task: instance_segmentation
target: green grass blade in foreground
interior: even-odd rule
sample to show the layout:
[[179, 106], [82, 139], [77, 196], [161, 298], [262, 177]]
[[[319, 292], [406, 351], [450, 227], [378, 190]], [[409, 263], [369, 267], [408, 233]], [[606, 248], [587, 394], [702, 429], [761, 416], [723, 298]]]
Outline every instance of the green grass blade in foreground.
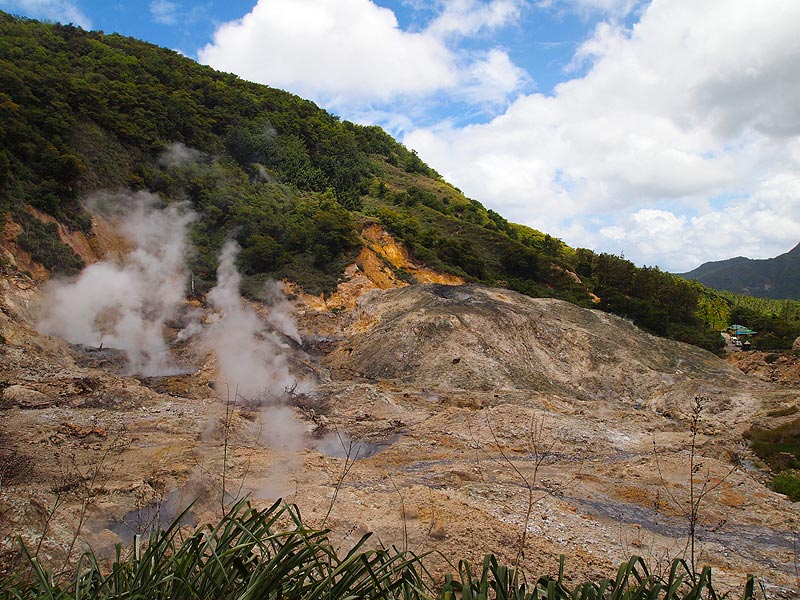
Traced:
[[[216, 600], [303, 600], [361, 598], [403, 600], [489, 600], [715, 600], [719, 597], [713, 587], [709, 567], [694, 575], [685, 561], [675, 560], [666, 581], [652, 576], [643, 560], [637, 556], [620, 565], [615, 577], [569, 586], [564, 573], [564, 557], [560, 559], [558, 576], [542, 576], [530, 587], [521, 571], [501, 564], [493, 554], [486, 555], [477, 574], [464, 559], [458, 562], [457, 577], [448, 575], [437, 594], [425, 582], [431, 577], [418, 556], [392, 548], [365, 549], [369, 536], [365, 536], [342, 558], [335, 552], [325, 532], [306, 528], [296, 507], [278, 503], [259, 511], [243, 500], [232, 507], [216, 525], [204, 525], [184, 540], [177, 540], [180, 518], [165, 531], [153, 531], [142, 553], [117, 549], [115, 558], [108, 567], [91, 551], [82, 555], [72, 573], [56, 578], [21, 544], [26, 569], [0, 580], [0, 600], [103, 600], [107, 599], [188, 600], [212, 598]], [[742, 600], [753, 599], [754, 580], [749, 576]]]

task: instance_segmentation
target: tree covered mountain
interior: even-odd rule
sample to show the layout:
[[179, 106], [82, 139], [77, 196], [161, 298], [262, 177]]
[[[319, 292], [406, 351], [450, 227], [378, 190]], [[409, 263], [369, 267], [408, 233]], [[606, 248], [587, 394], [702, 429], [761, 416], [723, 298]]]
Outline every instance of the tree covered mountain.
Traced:
[[765, 259], [753, 259], [738, 257], [720, 261], [707, 262], [692, 271], [680, 275], [689, 280], [696, 280], [707, 286], [736, 293], [774, 299], [800, 299], [800, 243], [790, 251], [773, 258]]
[[379, 223], [403, 243], [415, 261], [474, 282], [511, 288], [532, 296], [551, 296], [622, 315], [651, 332], [717, 350], [721, 338], [713, 329], [723, 327], [735, 302], [701, 286], [655, 268], [640, 268], [618, 256], [571, 248], [552, 236], [508, 221], [450, 185], [416, 155], [378, 127], [357, 125], [331, 115], [305, 99], [205, 67], [175, 52], [120, 35], [86, 31], [70, 25], [47, 24], [0, 13], [0, 218], [11, 218], [24, 228], [17, 241], [50, 269], [72, 274], [81, 267], [80, 259], [59, 241], [55, 228], [36, 219], [25, 208], [27, 204], [52, 215], [69, 228], [90, 232], [92, 222], [81, 201], [97, 190], [143, 190], [158, 194], [164, 202], [187, 201], [199, 216], [194, 222], [192, 269], [200, 292], [214, 282], [217, 252], [226, 238], [235, 238], [243, 248], [238, 263], [245, 276], [245, 293], [267, 277], [291, 279], [315, 294], [335, 288], [343, 269], [365, 244], [360, 235], [366, 225]]

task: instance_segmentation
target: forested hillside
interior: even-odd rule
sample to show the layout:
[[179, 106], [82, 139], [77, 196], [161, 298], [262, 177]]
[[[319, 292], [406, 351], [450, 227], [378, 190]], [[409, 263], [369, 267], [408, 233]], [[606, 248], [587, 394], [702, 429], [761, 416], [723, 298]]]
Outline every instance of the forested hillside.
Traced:
[[770, 259], [751, 259], [743, 257], [732, 258], [727, 260], [708, 262], [681, 276], [689, 280], [694, 279], [708, 286], [736, 293], [774, 299], [800, 299], [800, 243], [788, 252]]
[[50, 214], [70, 228], [88, 231], [92, 223], [81, 201], [96, 190], [145, 190], [159, 194], [165, 202], [186, 201], [199, 213], [191, 236], [196, 249], [192, 269], [199, 292], [213, 282], [218, 248], [227, 237], [235, 237], [243, 249], [239, 259], [247, 290], [266, 277], [289, 278], [313, 293], [328, 292], [363, 244], [360, 234], [365, 224], [378, 222], [403, 243], [417, 262], [473, 281], [511, 288], [533, 296], [551, 296], [622, 315], [651, 332], [716, 350], [720, 345], [719, 328], [735, 303], [693, 283], [654, 268], [639, 268], [623, 258], [570, 247], [546, 234], [506, 221], [501, 215], [468, 198], [381, 129], [345, 122], [296, 96], [212, 70], [173, 52], [134, 39], [55, 24], [45, 24], [0, 13], [0, 213], [25, 228], [18, 241], [49, 269], [74, 274], [82, 261], [59, 241], [54, 227], [43, 224], [23, 209], [27, 204]]

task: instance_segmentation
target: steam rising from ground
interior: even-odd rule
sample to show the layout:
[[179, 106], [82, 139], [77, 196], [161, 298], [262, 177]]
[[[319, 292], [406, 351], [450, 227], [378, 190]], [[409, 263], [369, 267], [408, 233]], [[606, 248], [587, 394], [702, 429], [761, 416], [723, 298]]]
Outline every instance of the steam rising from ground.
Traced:
[[[156, 195], [141, 192], [136, 194], [107, 194], [95, 196], [89, 204], [92, 210], [116, 221], [133, 249], [120, 260], [108, 260], [90, 265], [74, 280], [52, 282], [47, 290], [43, 318], [38, 326], [42, 333], [59, 336], [72, 343], [116, 348], [125, 351], [130, 372], [148, 376], [180, 373], [164, 338], [165, 324], [182, 310], [186, 326], [176, 337], [177, 343], [197, 335], [216, 356], [218, 369], [218, 391], [222, 397], [261, 409], [260, 439], [274, 450], [270, 474], [258, 491], [262, 496], [277, 497], [289, 493], [289, 474], [299, 467], [297, 452], [306, 444], [307, 429], [295, 419], [294, 411], [286, 402], [292, 394], [311, 391], [314, 383], [296, 380], [290, 371], [288, 358], [291, 341], [300, 344], [302, 340], [279, 282], [270, 282], [263, 288], [262, 299], [270, 309], [264, 320], [240, 296], [241, 277], [234, 263], [240, 247], [234, 242], [228, 241], [220, 252], [216, 286], [206, 295], [212, 312], [204, 318], [203, 311], [185, 308], [187, 272], [185, 264], [187, 227], [196, 216], [183, 204], [164, 205]], [[176, 146], [170, 160], [191, 160], [185, 148]]]
[[165, 149], [159, 157], [158, 162], [161, 166], [168, 167], [182, 166], [194, 163], [203, 158], [203, 153], [196, 149], [188, 147], [179, 142], [174, 142]]
[[260, 299], [267, 304], [271, 308], [266, 320], [271, 325], [278, 331], [290, 338], [298, 344], [302, 344], [302, 340], [295, 320], [292, 311], [292, 306], [284, 294], [282, 283], [275, 281], [270, 281], [265, 284]]
[[[240, 249], [236, 242], [228, 241], [220, 253], [217, 275], [217, 286], [207, 294], [207, 299], [216, 311], [213, 324], [204, 335], [218, 358], [218, 389], [224, 394], [261, 406], [261, 435], [272, 449], [280, 452], [274, 457], [269, 478], [263, 482], [257, 494], [267, 497], [279, 497], [290, 493], [289, 474], [300, 466], [297, 452], [303, 448], [307, 433], [305, 427], [296, 420], [292, 409], [282, 404], [289, 394], [288, 390], [300, 392], [310, 391], [312, 385], [306, 381], [297, 381], [290, 372], [286, 354], [287, 346], [273, 333], [267, 331], [255, 311], [244, 303], [239, 292], [241, 277], [235, 266], [235, 259]], [[277, 329], [298, 343], [302, 341], [290, 312], [290, 305], [282, 294], [279, 283], [274, 282], [265, 289], [266, 299], [272, 305], [267, 321]]]
[[[229, 241], [224, 245], [220, 254], [217, 275], [217, 285], [207, 295], [207, 299], [216, 312], [213, 318], [214, 322], [206, 334], [207, 338], [217, 357], [220, 380], [233, 392], [234, 388], [238, 390], [238, 394], [251, 402], [269, 403], [270, 399], [282, 398], [286, 390], [300, 385], [290, 373], [285, 352], [287, 348], [275, 334], [267, 331], [255, 311], [244, 304], [239, 292], [241, 277], [235, 266], [235, 260], [240, 248], [235, 242]], [[287, 310], [289, 303], [285, 299], [274, 303], [267, 321], [300, 344], [300, 337], [296, 327]], [[274, 285], [269, 293], [274, 297], [277, 292]]]
[[61, 337], [72, 343], [117, 348], [125, 351], [130, 371], [147, 376], [168, 374], [175, 371], [175, 365], [163, 336], [163, 326], [173, 316], [183, 300], [186, 277], [185, 258], [186, 248], [186, 227], [196, 217], [184, 204], [175, 204], [163, 207], [158, 196], [144, 192], [133, 194], [102, 194], [90, 199], [91, 208], [113, 219], [119, 219], [122, 232], [133, 246], [133, 250], [117, 262], [108, 260], [90, 265], [73, 281], [55, 281], [48, 287], [44, 315], [39, 325], [40, 332]]

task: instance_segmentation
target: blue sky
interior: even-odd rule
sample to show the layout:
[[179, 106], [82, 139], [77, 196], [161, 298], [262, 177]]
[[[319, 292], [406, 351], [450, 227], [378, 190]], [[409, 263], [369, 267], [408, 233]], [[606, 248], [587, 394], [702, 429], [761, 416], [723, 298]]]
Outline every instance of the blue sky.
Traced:
[[691, 270], [702, 262], [742, 255], [761, 259], [788, 251], [800, 241], [800, 39], [800, 3], [796, 0], [439, 0], [275, 0], [102, 2], [93, 0], [0, 0], [2, 10], [137, 37], [181, 52], [205, 64], [304, 96], [345, 119], [383, 126], [467, 194], [512, 220], [552, 233], [572, 245], [625, 254], [632, 261], [675, 271]]

